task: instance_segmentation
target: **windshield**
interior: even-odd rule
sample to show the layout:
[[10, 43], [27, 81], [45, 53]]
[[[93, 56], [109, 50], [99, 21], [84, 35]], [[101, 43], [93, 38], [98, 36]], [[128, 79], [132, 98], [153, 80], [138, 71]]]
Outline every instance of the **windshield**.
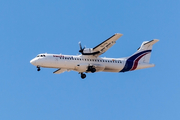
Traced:
[[44, 55], [39, 55], [36, 57], [47, 57]]

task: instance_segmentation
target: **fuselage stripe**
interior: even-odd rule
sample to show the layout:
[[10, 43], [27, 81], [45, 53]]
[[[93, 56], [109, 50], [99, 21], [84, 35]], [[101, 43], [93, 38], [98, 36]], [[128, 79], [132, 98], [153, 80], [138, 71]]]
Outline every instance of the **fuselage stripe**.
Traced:
[[[127, 59], [124, 67], [120, 72], [124, 72], [129, 71], [135, 68], [136, 67], [137, 69], [137, 65], [136, 65], [141, 58], [145, 55], [151, 52], [153, 50], [145, 50], [147, 51], [143, 51], [136, 54], [132, 56]], [[133, 63], [136, 62], [137, 59], [137, 63]]]
[[129, 71], [135, 70], [137, 68], [139, 60], [144, 56], [150, 52], [146, 53], [145, 53], [137, 58], [134, 62], [134, 64], [131, 70]]

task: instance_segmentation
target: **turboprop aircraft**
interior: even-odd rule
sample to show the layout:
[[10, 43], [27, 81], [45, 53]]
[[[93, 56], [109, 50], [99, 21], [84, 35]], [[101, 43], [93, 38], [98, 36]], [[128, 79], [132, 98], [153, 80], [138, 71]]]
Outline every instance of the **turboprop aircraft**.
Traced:
[[81, 55], [72, 55], [52, 54], [48, 54], [46, 53], [37, 55], [37, 57], [36, 57], [30, 61], [30, 63], [37, 67], [37, 71], [41, 71], [40, 70], [41, 67], [46, 68], [56, 68], [58, 69], [52, 73], [58, 74], [62, 73], [66, 71], [76, 71], [80, 73], [82, 79], [86, 78], [86, 73], [105, 72], [125, 72], [130, 71], [147, 68], [154, 67], [155, 65], [149, 63], [153, 44], [154, 44], [160, 40], [155, 39], [150, 41], [144, 41], [142, 44], [134, 54], [129, 57], [119, 58], [112, 58], [98, 57], [101, 55], [106, 52], [109, 48], [111, 48], [122, 35], [123, 34], [117, 33], [93, 48], [82, 48], [81, 43], [79, 43], [80, 48], [79, 53], [80, 51]]

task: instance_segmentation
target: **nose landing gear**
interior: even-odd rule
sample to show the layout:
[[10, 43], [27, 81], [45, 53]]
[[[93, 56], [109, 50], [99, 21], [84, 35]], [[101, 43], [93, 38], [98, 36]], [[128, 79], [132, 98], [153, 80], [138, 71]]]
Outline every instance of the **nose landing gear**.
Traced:
[[40, 71], [41, 70], [39, 66], [37, 66], [37, 71]]

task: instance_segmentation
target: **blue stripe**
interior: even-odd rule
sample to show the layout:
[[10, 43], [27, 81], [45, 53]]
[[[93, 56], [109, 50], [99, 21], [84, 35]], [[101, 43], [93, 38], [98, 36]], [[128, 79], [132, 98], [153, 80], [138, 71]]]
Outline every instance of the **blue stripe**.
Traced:
[[120, 72], [125, 72], [131, 70], [133, 66], [134, 60], [143, 54], [147, 52], [151, 52], [153, 50], [145, 50], [147, 51], [143, 51], [136, 54], [127, 59], [126, 63], [124, 67]]

